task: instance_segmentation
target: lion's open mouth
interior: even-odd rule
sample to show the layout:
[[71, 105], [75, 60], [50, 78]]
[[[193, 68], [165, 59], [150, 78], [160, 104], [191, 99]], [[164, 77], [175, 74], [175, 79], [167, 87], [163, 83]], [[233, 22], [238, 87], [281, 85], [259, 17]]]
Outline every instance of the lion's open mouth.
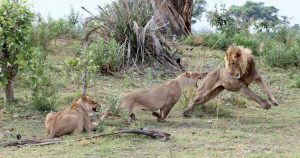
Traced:
[[96, 108], [92, 108], [93, 111], [96, 112], [99, 110]]

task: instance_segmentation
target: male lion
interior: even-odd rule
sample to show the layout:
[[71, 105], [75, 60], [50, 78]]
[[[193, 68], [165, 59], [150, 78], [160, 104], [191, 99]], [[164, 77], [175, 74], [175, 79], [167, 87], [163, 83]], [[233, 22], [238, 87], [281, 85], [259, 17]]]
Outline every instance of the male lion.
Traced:
[[62, 111], [55, 113], [51, 113], [47, 114], [45, 121], [45, 126], [50, 138], [57, 137], [61, 136], [65, 134], [70, 134], [78, 132], [79, 133], [83, 131], [83, 130], [90, 131], [94, 129], [89, 117], [89, 113], [93, 111], [97, 112], [99, 107], [99, 105], [88, 96], [82, 95], [78, 100], [73, 102], [71, 107]]
[[268, 99], [274, 106], [278, 105], [278, 103], [272, 95], [269, 89], [256, 70], [254, 57], [249, 49], [239, 46], [232, 45], [228, 49], [224, 58], [225, 62], [225, 68], [218, 69], [208, 73], [206, 77], [203, 81], [202, 86], [198, 90], [198, 95], [193, 99], [185, 110], [183, 114], [185, 117], [189, 116], [188, 113], [192, 110], [195, 105], [199, 104], [199, 105], [203, 104], [212, 99], [223, 90], [225, 89], [233, 92], [241, 90], [247, 96], [258, 103], [265, 109], [270, 109], [271, 105], [268, 101], [264, 100], [253, 92], [248, 87], [253, 81], [268, 95]]
[[[196, 85], [198, 80], [202, 78], [202, 75], [198, 73], [186, 72], [176, 78], [164, 84], [157, 86], [153, 88], [137, 90], [132, 92], [127, 93], [123, 96], [122, 101], [121, 108], [128, 108], [130, 117], [134, 120], [135, 118], [134, 111], [141, 110], [152, 111], [154, 116], [156, 116], [158, 121], [161, 121], [165, 119], [172, 108], [177, 102], [181, 96], [182, 92], [185, 87], [189, 86]], [[157, 113], [158, 110], [160, 110], [160, 113]]]

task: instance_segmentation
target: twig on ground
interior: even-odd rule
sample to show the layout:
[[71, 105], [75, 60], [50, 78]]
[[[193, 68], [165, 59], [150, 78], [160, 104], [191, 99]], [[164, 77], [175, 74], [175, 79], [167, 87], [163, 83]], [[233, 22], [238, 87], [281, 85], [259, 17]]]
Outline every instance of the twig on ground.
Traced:
[[[86, 139], [93, 139], [95, 138], [107, 136], [120, 134], [127, 133], [137, 134], [141, 135], [145, 135], [150, 137], [154, 139], [159, 139], [164, 141], [169, 140], [171, 135], [168, 133], [157, 131], [151, 130], [147, 128], [142, 128], [140, 129], [121, 129], [120, 131], [112, 133], [105, 134], [101, 134], [90, 137], [87, 137], [74, 140], [76, 141], [74, 142], [79, 141]], [[13, 147], [11, 146], [19, 147], [41, 146], [55, 144], [61, 143], [63, 140], [59, 138], [56, 138], [52, 139], [28, 139], [20, 140], [2, 144], [0, 144], [0, 147]]]

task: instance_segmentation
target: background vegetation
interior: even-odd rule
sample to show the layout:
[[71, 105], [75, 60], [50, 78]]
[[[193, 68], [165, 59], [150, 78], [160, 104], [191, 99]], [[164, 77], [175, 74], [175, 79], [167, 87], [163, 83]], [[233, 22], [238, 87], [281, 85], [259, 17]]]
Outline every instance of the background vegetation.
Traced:
[[[0, 96], [0, 143], [15, 140], [17, 134], [21, 134], [23, 138], [40, 138], [48, 136], [44, 130], [43, 123], [46, 112], [60, 110], [69, 106], [73, 100], [80, 96], [82, 87], [82, 75], [86, 66], [88, 73], [88, 93], [99, 102], [103, 109], [109, 107], [115, 116], [102, 121], [95, 132], [63, 137], [65, 142], [58, 145], [17, 149], [0, 149], [0, 156], [11, 157], [17, 157], [21, 155], [28, 157], [34, 157], [47, 154], [56, 157], [68, 157], [72, 153], [79, 157], [100, 155], [106, 157], [139, 157], [143, 155], [150, 157], [218, 157], [299, 157], [300, 153], [298, 137], [299, 126], [300, 62], [300, 37], [298, 24], [291, 26], [286, 17], [280, 17], [276, 8], [272, 6], [267, 6], [263, 3], [250, 1], [241, 6], [232, 6], [227, 9], [223, 6], [218, 7], [213, 11], [205, 11], [205, 0], [196, 0], [194, 5], [193, 16], [199, 20], [203, 13], [207, 12], [216, 31], [207, 33], [197, 33], [180, 39], [181, 43], [176, 40], [170, 31], [161, 28], [169, 27], [161, 24], [153, 18], [154, 12], [151, 4], [143, 1], [117, 1], [103, 8], [99, 8], [99, 15], [90, 17], [86, 22], [82, 22], [78, 13], [71, 8], [68, 17], [59, 19], [45, 18], [31, 12], [26, 3], [6, 0], [1, 2], [0, 11], [0, 19], [7, 23], [0, 23], [0, 37], [1, 69], [0, 77], [3, 89], [7, 83], [7, 68], [11, 68], [12, 64], [18, 64], [18, 73], [14, 87], [14, 99], [10, 101], [5, 99], [5, 93]], [[116, 117], [123, 114], [118, 107], [121, 94], [137, 88], [145, 88], [165, 82], [179, 74], [176, 58], [180, 58], [188, 71], [206, 72], [223, 66], [224, 52], [230, 44], [236, 44], [251, 48], [256, 57], [258, 69], [280, 103], [279, 107], [273, 107], [268, 112], [262, 109], [254, 102], [237, 93], [223, 93], [214, 100], [195, 110], [192, 118], [186, 119], [181, 116], [183, 110], [195, 94], [195, 89], [186, 90], [180, 101], [171, 112], [170, 116], [165, 123], [157, 123], [150, 113], [141, 111], [137, 115], [139, 120], [129, 125], [124, 122], [124, 118]], [[74, 139], [98, 134], [99, 132], [108, 133], [124, 128], [136, 128], [147, 127], [172, 133], [172, 140], [168, 142], [161, 142], [140, 136], [122, 136], [110, 137], [74, 142]], [[260, 95], [265, 97], [257, 86], [251, 86]], [[17, 11], [5, 13], [11, 7]], [[23, 20], [25, 27], [17, 24]], [[9, 53], [9, 57], [4, 59], [5, 53]], [[94, 118], [98, 123], [100, 118]]]

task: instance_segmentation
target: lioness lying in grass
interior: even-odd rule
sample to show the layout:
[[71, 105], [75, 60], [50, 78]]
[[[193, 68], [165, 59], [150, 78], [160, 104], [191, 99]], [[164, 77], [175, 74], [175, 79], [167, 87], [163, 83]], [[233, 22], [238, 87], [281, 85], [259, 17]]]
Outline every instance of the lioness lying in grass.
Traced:
[[[196, 85], [197, 81], [202, 78], [202, 75], [198, 73], [186, 72], [176, 78], [166, 83], [152, 88], [136, 90], [125, 94], [122, 99], [121, 108], [125, 108], [128, 109], [130, 117], [134, 120], [135, 118], [134, 111], [141, 110], [152, 111], [154, 116], [156, 116], [158, 121], [164, 120], [168, 115], [173, 106], [177, 103], [185, 87], [190, 86]], [[160, 113], [157, 113], [158, 110], [160, 110]]]
[[45, 126], [50, 138], [62, 136], [62, 135], [67, 134], [79, 133], [83, 131], [83, 130], [90, 131], [94, 128], [91, 122], [89, 117], [89, 113], [93, 111], [98, 111], [99, 105], [88, 96], [82, 95], [78, 100], [73, 102], [71, 107], [62, 111], [55, 113], [51, 113], [47, 114], [45, 121]]

